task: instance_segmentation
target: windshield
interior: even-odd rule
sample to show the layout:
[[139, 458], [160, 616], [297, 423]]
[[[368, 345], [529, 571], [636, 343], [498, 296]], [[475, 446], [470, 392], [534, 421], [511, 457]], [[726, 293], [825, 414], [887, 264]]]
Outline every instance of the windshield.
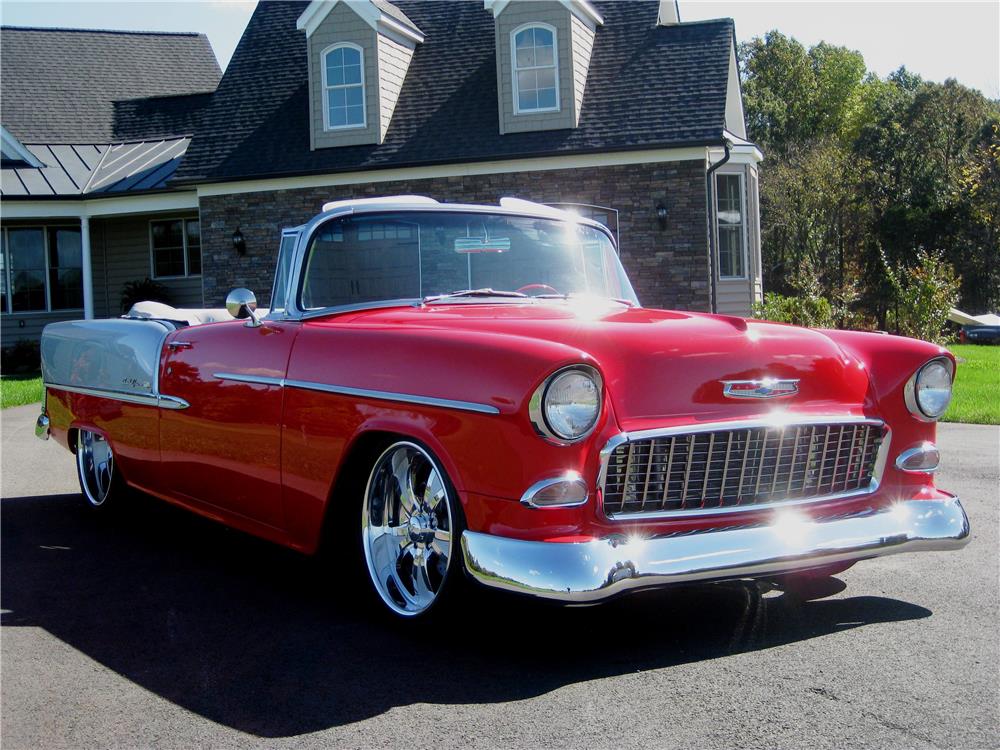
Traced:
[[637, 304], [636, 297], [607, 235], [594, 227], [551, 219], [479, 213], [410, 211], [334, 218], [315, 231], [306, 254], [300, 300], [304, 310], [378, 301], [440, 297], [466, 292], [453, 299], [524, 301], [522, 297], [561, 298], [580, 295], [594, 295]]

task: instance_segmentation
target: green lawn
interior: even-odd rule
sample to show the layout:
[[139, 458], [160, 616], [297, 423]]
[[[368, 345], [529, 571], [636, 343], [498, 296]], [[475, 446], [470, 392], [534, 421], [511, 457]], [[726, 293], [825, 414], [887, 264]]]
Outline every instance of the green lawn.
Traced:
[[958, 359], [958, 364], [953, 399], [942, 421], [999, 425], [1000, 421], [1000, 346], [978, 345], [955, 345], [948, 348]]
[[0, 408], [5, 409], [9, 407], [23, 405], [41, 401], [43, 389], [41, 375], [7, 375], [0, 377]]

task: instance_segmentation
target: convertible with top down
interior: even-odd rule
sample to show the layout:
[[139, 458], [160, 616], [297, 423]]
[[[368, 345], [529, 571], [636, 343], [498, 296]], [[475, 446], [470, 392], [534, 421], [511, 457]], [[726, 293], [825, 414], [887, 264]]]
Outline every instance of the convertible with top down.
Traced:
[[909, 551], [958, 549], [969, 540], [969, 522], [958, 498], [935, 487], [935, 423], [949, 404], [956, 361], [945, 349], [925, 342], [874, 333], [809, 329], [721, 315], [642, 308], [618, 257], [614, 237], [602, 224], [554, 208], [508, 198], [496, 206], [447, 204], [415, 196], [333, 202], [307, 224], [282, 232], [268, 311], [244, 288], [230, 293], [226, 310], [187, 310], [140, 302], [123, 318], [50, 324], [41, 339], [46, 399], [35, 431], [74, 452], [84, 501], [97, 512], [122, 504], [130, 487], [307, 554], [329, 544], [342, 548], [387, 610], [405, 617], [422, 616], [459, 592], [464, 581], [569, 603], [592, 603], [626, 592], [680, 583], [831, 575], [865, 559]]

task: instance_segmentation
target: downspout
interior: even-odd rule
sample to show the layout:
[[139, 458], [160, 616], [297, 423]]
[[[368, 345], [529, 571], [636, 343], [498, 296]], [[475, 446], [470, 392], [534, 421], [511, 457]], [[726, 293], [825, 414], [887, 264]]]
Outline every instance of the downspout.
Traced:
[[713, 194], [712, 185], [713, 174], [719, 168], [728, 162], [731, 154], [730, 149], [732, 145], [728, 139], [724, 139], [722, 143], [724, 150], [724, 157], [719, 161], [710, 165], [706, 173], [706, 202], [708, 222], [708, 244], [710, 264], [710, 289], [711, 295], [710, 304], [712, 313], [717, 313], [717, 289], [714, 239], [716, 232], [714, 217], [715, 211], [712, 199]]

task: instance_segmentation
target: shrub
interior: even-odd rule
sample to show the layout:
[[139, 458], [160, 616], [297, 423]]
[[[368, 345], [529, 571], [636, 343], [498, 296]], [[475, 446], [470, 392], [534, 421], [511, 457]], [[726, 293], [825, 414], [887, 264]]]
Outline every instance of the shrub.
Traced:
[[167, 304], [171, 303], [169, 292], [163, 285], [147, 277], [143, 280], [128, 282], [124, 284], [121, 295], [121, 313], [127, 313], [136, 302], [145, 301], [153, 301]]
[[20, 339], [13, 345], [2, 349], [2, 363], [0, 367], [4, 375], [27, 374], [37, 374], [40, 370], [40, 342], [26, 339]]
[[775, 293], [765, 293], [763, 303], [753, 303], [752, 317], [765, 320], [789, 323], [808, 327], [825, 328], [835, 327], [835, 310], [827, 299], [815, 295], [786, 296]]
[[890, 310], [889, 321], [895, 333], [937, 343], [945, 343], [949, 336], [944, 331], [951, 308], [958, 304], [960, 281], [951, 265], [943, 259], [943, 253], [930, 251], [921, 248], [916, 254], [913, 265], [893, 268], [883, 252], [882, 259], [884, 268], [895, 297], [895, 306]]

